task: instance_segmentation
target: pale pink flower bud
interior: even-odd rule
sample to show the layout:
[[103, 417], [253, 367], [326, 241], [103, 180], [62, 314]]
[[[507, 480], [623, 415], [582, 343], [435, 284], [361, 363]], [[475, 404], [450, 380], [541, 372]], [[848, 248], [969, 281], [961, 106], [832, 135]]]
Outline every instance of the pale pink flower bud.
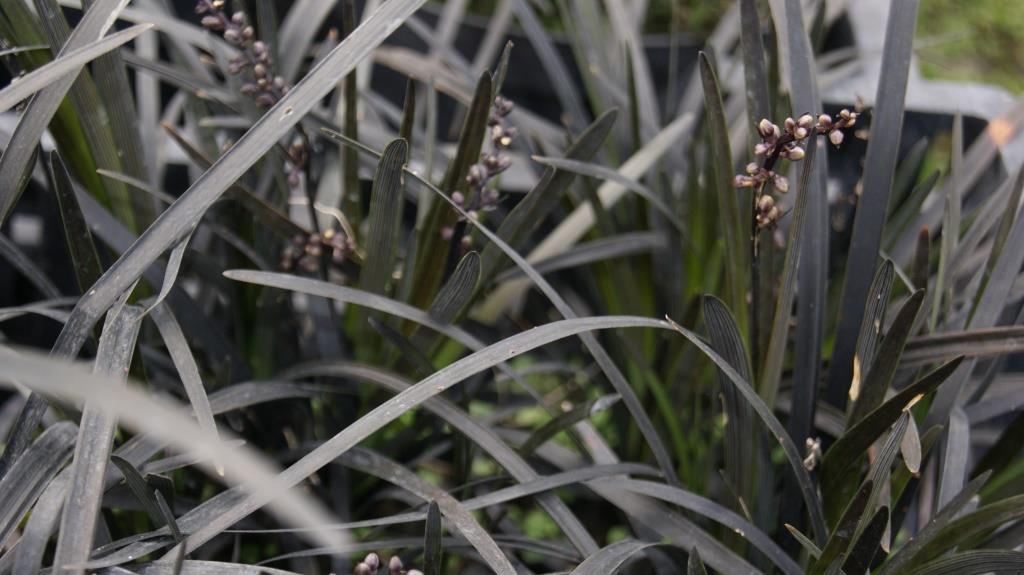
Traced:
[[776, 190], [781, 193], [786, 193], [789, 189], [789, 183], [787, 178], [778, 174], [773, 177], [773, 184]]

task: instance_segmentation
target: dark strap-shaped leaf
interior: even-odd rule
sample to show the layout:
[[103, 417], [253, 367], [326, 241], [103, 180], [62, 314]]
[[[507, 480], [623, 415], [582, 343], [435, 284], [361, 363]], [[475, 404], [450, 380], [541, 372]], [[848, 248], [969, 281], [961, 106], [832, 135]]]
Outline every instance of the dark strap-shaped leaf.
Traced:
[[365, 243], [366, 258], [360, 276], [360, 287], [367, 292], [383, 294], [394, 271], [401, 228], [402, 210], [404, 202], [403, 190], [404, 186], [403, 167], [408, 158], [408, 146], [405, 140], [397, 139], [388, 144], [378, 164], [373, 183], [370, 201], [368, 232]]
[[625, 539], [608, 545], [589, 557], [572, 571], [569, 575], [613, 575], [619, 568], [636, 554], [650, 547], [657, 545], [657, 543], [640, 541], [632, 539]]
[[923, 564], [910, 571], [910, 575], [977, 575], [989, 573], [1010, 574], [1018, 574], [1024, 571], [1024, 552], [1012, 550], [986, 549], [968, 551], [936, 559]]
[[832, 358], [829, 367], [826, 386], [826, 400], [839, 407], [846, 404], [846, 386], [850, 379], [859, 323], [865, 307], [870, 281], [867, 271], [875, 268], [893, 181], [903, 125], [905, 95], [912, 58], [912, 42], [916, 23], [919, 0], [906, 0], [890, 4], [880, 75], [885, 81], [879, 82], [872, 117], [872, 139], [868, 146], [864, 170], [864, 194], [860, 199], [854, 222], [841, 299], [840, 316]]
[[481, 259], [479, 253], [475, 251], [470, 251], [462, 258], [452, 274], [439, 291], [428, 310], [429, 315], [442, 323], [449, 323], [455, 320], [459, 311], [469, 304], [469, 299], [476, 290], [480, 280], [481, 272]]
[[71, 457], [77, 432], [77, 426], [70, 422], [60, 422], [46, 429], [39, 437], [16, 461], [0, 483], [0, 538], [6, 539], [18, 524], [24, 514], [36, 500], [48, 483]]
[[891, 260], [886, 259], [877, 270], [869, 292], [857, 342], [857, 348], [854, 360], [853, 374], [851, 387], [860, 388], [863, 378], [871, 371], [882, 335], [883, 324], [895, 275], [894, 265]]
[[55, 150], [49, 157], [49, 168], [54, 187], [54, 191], [57, 199], [66, 240], [79, 289], [83, 294], [102, 275], [103, 269], [89, 228], [77, 200], [70, 177], [63, 161]]
[[[410, 302], [418, 307], [427, 307], [441, 284], [446, 272], [447, 261], [452, 247], [460, 238], [453, 236], [451, 241], [444, 240], [441, 234], [444, 227], [459, 227], [464, 230], [466, 225], [458, 221], [457, 215], [443, 203], [434, 198], [417, 237], [417, 260], [414, 270], [414, 277]], [[471, 201], [466, 177], [471, 166], [478, 162], [487, 125], [494, 99], [492, 91], [492, 79], [489, 72], [484, 72], [479, 79], [461, 131], [454, 158], [449, 165], [440, 188], [449, 194], [457, 191], [463, 194], [467, 201]]]
[[822, 465], [822, 479], [823, 487], [826, 493], [831, 482], [845, 472], [889, 426], [895, 422], [906, 407], [919, 396], [926, 395], [936, 389], [962, 363], [962, 358], [955, 358], [924, 376], [899, 392], [846, 431], [825, 453]]
[[431, 501], [428, 507], [425, 524], [423, 571], [424, 575], [441, 575], [442, 564], [441, 525], [441, 513], [436, 501]]
[[687, 575], [707, 575], [707, 571], [700, 557], [699, 552], [696, 547], [691, 550], [688, 558], [687, 567]]
[[875, 359], [855, 393], [852, 388], [850, 395], [853, 402], [853, 407], [848, 420], [848, 426], [855, 425], [867, 414], [878, 407], [884, 399], [898, 366], [906, 342], [913, 328], [918, 313], [924, 300], [925, 290], [919, 289], [903, 304], [885, 335]]
[[[728, 127], [716, 72], [706, 53], [699, 54], [699, 66], [705, 102], [707, 129], [711, 142], [714, 183], [714, 195], [717, 199], [720, 231], [725, 243], [725, 277], [727, 301], [731, 309], [746, 309], [746, 297], [750, 265], [747, 243], [750, 239], [746, 231], [745, 222], [749, 221], [749, 209], [740, 209], [740, 200], [744, 206], [750, 204], [747, 193], [742, 193], [732, 187], [733, 172]], [[747, 317], [738, 317], [737, 322], [741, 333], [746, 333]]]
[[849, 501], [834, 529], [831, 533], [827, 545], [820, 551], [820, 555], [808, 570], [809, 575], [814, 575], [825, 572], [848, 548], [855, 535], [857, 526], [861, 520], [873, 490], [873, 481], [869, 478], [861, 486], [854, 497]]
[[[724, 450], [726, 470], [740, 497], [749, 502], [753, 497], [757, 464], [756, 457], [760, 436], [753, 425], [754, 416], [749, 405], [729, 382], [726, 376], [719, 371], [717, 375], [722, 396], [726, 418]], [[751, 369], [747, 351], [734, 318], [724, 302], [713, 296], [704, 295], [704, 317], [713, 348], [747, 381], [751, 381]]]
[[857, 540], [851, 547], [846, 559], [843, 563], [843, 571], [848, 575], [863, 575], [870, 566], [878, 550], [881, 539], [885, 533], [889, 518], [889, 510], [887, 506], [883, 506], [874, 515]]

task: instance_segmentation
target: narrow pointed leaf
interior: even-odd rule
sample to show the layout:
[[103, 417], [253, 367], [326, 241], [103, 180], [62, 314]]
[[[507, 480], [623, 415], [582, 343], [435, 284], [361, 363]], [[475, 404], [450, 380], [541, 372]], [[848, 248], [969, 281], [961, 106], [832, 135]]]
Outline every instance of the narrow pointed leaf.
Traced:
[[828, 492], [830, 486], [848, 470], [888, 427], [892, 425], [912, 403], [938, 388], [957, 368], [961, 363], [963, 358], [955, 358], [924, 376], [905, 388], [860, 420], [857, 424], [850, 428], [825, 452], [822, 464], [822, 483], [824, 492]]
[[657, 543], [646, 542], [629, 539], [624, 539], [607, 546], [601, 549], [575, 568], [569, 575], [613, 575], [618, 569], [635, 555], [650, 547], [657, 545]]
[[41, 494], [46, 486], [72, 455], [77, 428], [71, 422], [61, 422], [50, 427], [42, 433], [15, 463], [8, 474], [0, 482], [0, 537], [6, 539], [14, 530], [25, 514]]
[[[83, 411], [72, 466], [72, 476], [53, 562], [54, 568], [74, 574], [84, 575], [85, 571], [81, 566], [88, 560], [93, 546], [96, 525], [104, 491], [104, 482], [117, 420], [109, 413], [102, 410], [93, 402], [87, 402]], [[141, 309], [135, 306], [119, 305], [110, 311], [100, 339], [94, 371], [98, 375], [110, 379], [114, 389], [123, 387], [139, 335]]]
[[477, 251], [470, 251], [462, 258], [452, 274], [440, 290], [428, 310], [428, 314], [439, 322], [444, 323], [449, 323], [455, 320], [459, 311], [469, 304], [469, 299], [476, 290], [480, 280], [481, 257]]
[[884, 506], [876, 512], [859, 537], [852, 545], [843, 564], [843, 571], [848, 575], [864, 575], [870, 566], [878, 550], [879, 544], [888, 524], [889, 516], [889, 508]]
[[[706, 54], [701, 53], [698, 58], [705, 101], [709, 136], [711, 140], [714, 181], [714, 195], [718, 200], [719, 228], [725, 243], [725, 277], [728, 307], [735, 310], [746, 310], [746, 294], [748, 287], [748, 272], [750, 264], [746, 247], [748, 239], [745, 227], [747, 209], [741, 210], [739, 206], [750, 204], [748, 195], [732, 187], [733, 173], [728, 134], [728, 127], [716, 72]], [[741, 333], [746, 333], [747, 319], [745, 314], [741, 314], [737, 321]]]
[[103, 269], [90, 231], [77, 200], [69, 174], [57, 151], [50, 154], [49, 168], [55, 187], [54, 191], [57, 198], [66, 241], [75, 272], [75, 277], [82, 294], [103, 274]]
[[403, 191], [404, 185], [403, 168], [408, 156], [408, 146], [405, 140], [398, 139], [390, 143], [385, 149], [374, 178], [365, 246], [366, 258], [360, 277], [360, 289], [374, 293], [383, 293], [394, 271], [401, 226], [401, 217], [404, 200]]
[[123, 45], [154, 26], [150, 24], [140, 24], [110, 35], [82, 47], [60, 55], [57, 59], [19, 78], [18, 81], [0, 90], [0, 114], [7, 111], [29, 96], [60, 79], [65, 75], [78, 72], [83, 66], [102, 55]]
[[898, 367], [902, 352], [924, 300], [925, 290], [916, 290], [900, 309], [881, 343], [877, 356], [866, 375], [858, 393], [847, 424], [856, 424], [868, 413], [878, 407], [883, 401]]
[[699, 552], [695, 547], [689, 554], [687, 565], [687, 575], [707, 575], [707, 571], [700, 557]]
[[963, 410], [958, 405], [951, 412], [947, 428], [938, 489], [937, 504], [940, 508], [944, 507], [955, 495], [961, 491], [966, 480], [968, 460], [971, 451], [969, 422]]
[[864, 271], [875, 268], [892, 187], [902, 132], [905, 100], [919, 0], [908, 0], [890, 4], [879, 77], [886, 80], [878, 83], [871, 123], [872, 137], [868, 145], [864, 171], [864, 195], [860, 198], [854, 222], [841, 299], [840, 316], [834, 349], [828, 372], [826, 398], [833, 405], [844, 406], [846, 402], [845, 387], [852, 373], [858, 325], [864, 309], [871, 279]]
[[431, 501], [427, 510], [424, 540], [424, 548], [423, 571], [424, 575], [441, 575], [442, 570], [441, 521], [441, 513], [436, 501]]

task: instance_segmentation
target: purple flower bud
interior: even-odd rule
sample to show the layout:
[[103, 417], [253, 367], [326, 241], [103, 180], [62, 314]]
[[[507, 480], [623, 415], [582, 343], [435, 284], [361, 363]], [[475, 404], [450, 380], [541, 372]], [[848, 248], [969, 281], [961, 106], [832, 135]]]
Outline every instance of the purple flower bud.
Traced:
[[514, 106], [513, 102], [507, 99], [500, 96], [497, 96], [495, 99], [494, 109], [497, 114], [502, 117], [506, 116], [513, 110]]
[[486, 166], [490, 175], [493, 176], [502, 173], [510, 167], [511, 163], [511, 158], [502, 154], [489, 157]]
[[495, 142], [498, 147], [506, 149], [511, 147], [514, 138], [514, 134], [512, 134], [512, 129], [509, 130], [510, 135], [506, 135], [499, 139]]
[[767, 119], [762, 119], [758, 125], [758, 131], [761, 137], [764, 138], [770, 137], [774, 132], [774, 125]]
[[789, 189], [789, 183], [787, 178], [783, 176], [777, 174], [773, 176], [773, 184], [776, 190], [781, 193], [786, 193]]
[[740, 175], [736, 175], [733, 179], [733, 187], [738, 188], [747, 188], [755, 186], [755, 179], [749, 176]]
[[797, 161], [801, 160], [805, 157], [805, 153], [804, 149], [797, 146], [795, 146], [787, 151], [787, 157], [792, 161]]
[[832, 144], [836, 146], [840, 146], [843, 142], [844, 138], [843, 132], [839, 130], [834, 130], [829, 133], [829, 139]]
[[839, 114], [840, 118], [844, 120], [848, 120], [852, 117], [852, 113], [847, 109], [842, 109]]
[[796, 125], [796, 122], [791, 117], [787, 117], [784, 122], [784, 127], [786, 132], [792, 132]]
[[201, 22], [202, 26], [208, 29], [218, 31], [223, 29], [223, 24], [221, 19], [216, 16], [212, 15], [207, 15], [202, 18]]
[[814, 117], [808, 114], [804, 114], [806, 115], [801, 116], [797, 122], [798, 125], [808, 130], [813, 126], [814, 122]]
[[241, 40], [241, 36], [237, 29], [233, 28], [229, 28], [224, 31], [224, 39], [230, 43], [234, 45], [238, 45]]
[[242, 85], [241, 90], [242, 93], [248, 96], [251, 96], [257, 93], [259, 90], [258, 86], [255, 83], [249, 82]]
[[242, 11], [237, 11], [232, 14], [231, 19], [232, 23], [240, 26], [245, 23], [245, 15]]
[[353, 571], [353, 575], [372, 575], [376, 571], [371, 569], [365, 562], [363, 562], [356, 565]]
[[764, 194], [766, 195], [762, 195], [758, 201], [758, 210], [764, 212], [770, 210], [774, 205], [774, 199], [770, 195]]
[[253, 68], [253, 74], [255, 78], [262, 79], [267, 75], [267, 71], [266, 67], [262, 64], [257, 63]]
[[750, 175], [756, 175], [760, 170], [760, 166], [754, 162], [749, 162], [746, 167], [746, 173]]
[[818, 124], [819, 128], [826, 128], [830, 127], [832, 123], [832, 119], [829, 115], [825, 114], [821, 114], [818, 118]]
[[276, 103], [276, 99], [272, 96], [264, 93], [257, 96], [256, 101], [257, 106], [264, 108], [270, 108]]
[[255, 54], [259, 55], [267, 53], [267, 45], [263, 41], [259, 41], [254, 42], [252, 49]]
[[400, 575], [403, 569], [403, 564], [401, 560], [398, 556], [392, 556], [389, 561], [388, 568], [392, 575]]
[[460, 206], [464, 204], [465, 199], [463, 194], [457, 191], [452, 194], [451, 198], [452, 198], [453, 202]]
[[793, 131], [794, 137], [798, 140], [802, 140], [807, 138], [809, 134], [807, 129], [803, 127], [798, 127]]
[[247, 26], [242, 29], [242, 35], [245, 40], [251, 40], [254, 36], [255, 32], [252, 26]]
[[765, 155], [773, 148], [769, 144], [759, 143], [755, 145], [754, 150], [755, 155], [760, 156]]
[[364, 558], [364, 563], [368, 565], [374, 572], [381, 566], [381, 561], [379, 556], [375, 553], [370, 553]]
[[468, 184], [472, 187], [476, 188], [481, 186], [488, 179], [488, 172], [487, 167], [481, 164], [473, 164], [470, 168], [466, 178]]

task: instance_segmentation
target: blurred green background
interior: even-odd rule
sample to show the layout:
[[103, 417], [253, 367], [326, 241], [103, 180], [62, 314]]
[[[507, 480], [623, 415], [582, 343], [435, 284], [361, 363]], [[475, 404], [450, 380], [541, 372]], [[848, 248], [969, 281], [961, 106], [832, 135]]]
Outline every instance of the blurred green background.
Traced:
[[[1024, 0], [921, 0], [916, 43], [921, 72], [928, 78], [989, 83], [1000, 86], [1016, 94], [1024, 93]], [[647, 20], [647, 32], [667, 33], [673, 13], [678, 20], [679, 29], [700, 36], [708, 35], [733, 0], [651, 0]], [[542, 14], [547, 13], [553, 29], [559, 26], [554, 2], [546, 0], [532, 0]], [[471, 4], [471, 11], [486, 14], [493, 10], [496, 0], [474, 0]], [[848, 8], [856, 9], [857, 0], [847, 0]]]

